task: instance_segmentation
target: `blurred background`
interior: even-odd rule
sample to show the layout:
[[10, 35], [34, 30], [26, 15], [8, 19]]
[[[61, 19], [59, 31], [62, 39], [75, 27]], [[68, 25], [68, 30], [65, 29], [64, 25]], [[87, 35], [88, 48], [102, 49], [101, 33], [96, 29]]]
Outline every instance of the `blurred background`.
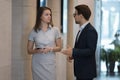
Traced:
[[[120, 80], [120, 7], [120, 0], [0, 0], [0, 46], [0, 80], [32, 80], [31, 71], [31, 56], [27, 54], [27, 49], [26, 49], [28, 37], [29, 32], [30, 32], [34, 25], [35, 24], [36, 14], [37, 11], [40, 6], [47, 6], [51, 8], [52, 10], [53, 21], [54, 25], [60, 29], [62, 36], [63, 44], [63, 48], [67, 48], [66, 47], [67, 44], [71, 46], [72, 48], [74, 45], [74, 41], [76, 34], [78, 31], [79, 25], [75, 24], [73, 15], [74, 11], [74, 7], [79, 4], [87, 4], [90, 8], [92, 12], [92, 17], [91, 15], [90, 21], [94, 26], [96, 29], [98, 33], [98, 42], [97, 47], [96, 54], [97, 72], [98, 76], [95, 80]], [[75, 78], [73, 74], [73, 67], [72, 63], [68, 63], [66, 60], [66, 56], [60, 53], [59, 52], [56, 56], [57, 72], [57, 80], [75, 80]]]

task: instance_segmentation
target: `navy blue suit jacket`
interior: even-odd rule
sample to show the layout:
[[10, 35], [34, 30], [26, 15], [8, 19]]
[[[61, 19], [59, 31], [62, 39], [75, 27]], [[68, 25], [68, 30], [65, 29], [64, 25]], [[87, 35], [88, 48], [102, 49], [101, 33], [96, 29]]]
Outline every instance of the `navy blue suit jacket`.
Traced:
[[91, 78], [91, 79], [95, 77], [96, 77], [96, 65], [95, 54], [97, 43], [98, 35], [94, 27], [89, 23], [88, 23], [82, 31], [78, 39], [79, 40], [75, 42], [75, 45], [73, 49], [73, 52], [72, 56], [74, 60], [74, 73], [77, 78], [82, 79]]

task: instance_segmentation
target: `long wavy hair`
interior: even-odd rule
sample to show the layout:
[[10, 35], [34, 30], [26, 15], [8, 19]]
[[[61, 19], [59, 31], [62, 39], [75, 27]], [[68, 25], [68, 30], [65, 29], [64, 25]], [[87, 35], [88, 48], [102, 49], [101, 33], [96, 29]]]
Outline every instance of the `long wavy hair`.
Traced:
[[36, 21], [34, 28], [35, 32], [36, 32], [41, 29], [40, 24], [41, 26], [41, 19], [40, 18], [45, 10], [49, 10], [51, 13], [51, 20], [49, 24], [53, 27], [52, 14], [52, 12], [50, 8], [46, 7], [40, 7], [37, 12]]

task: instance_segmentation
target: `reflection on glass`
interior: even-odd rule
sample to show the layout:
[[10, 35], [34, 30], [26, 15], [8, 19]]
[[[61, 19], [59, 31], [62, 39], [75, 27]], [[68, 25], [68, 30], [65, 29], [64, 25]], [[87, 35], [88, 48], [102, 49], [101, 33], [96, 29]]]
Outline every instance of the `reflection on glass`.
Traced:
[[[116, 65], [111, 68], [113, 68], [113, 73], [114, 72], [118, 72], [118, 67], [117, 69], [118, 61], [118, 60], [116, 56], [114, 56], [116, 55], [111, 53], [115, 53], [116, 46], [114, 45], [116, 44], [111, 43], [115, 40], [116, 40], [116, 34], [119, 33], [120, 29], [120, 8], [119, 10], [120, 1], [118, 0], [102, 0], [102, 9], [101, 7], [102, 13], [102, 18], [101, 16], [102, 20], [101, 33], [101, 44], [102, 50], [101, 52], [105, 50], [106, 55], [104, 56], [106, 56], [105, 60], [106, 58], [105, 62], [104, 60], [101, 61], [101, 71], [103, 71], [112, 72], [112, 71], [107, 69], [110, 67], [110, 60], [113, 60], [114, 61], [114, 65]], [[120, 38], [118, 37], [117, 37], [118, 40]], [[102, 59], [103, 59], [103, 55], [102, 54]], [[112, 55], [112, 58], [109, 56]], [[119, 44], [120, 42], [116, 43]]]
[[40, 0], [40, 6], [47, 6], [47, 0]]
[[67, 33], [67, 9], [68, 11], [67, 6], [68, 6], [67, 3], [68, 3], [67, 0], [63, 0], [63, 33]]

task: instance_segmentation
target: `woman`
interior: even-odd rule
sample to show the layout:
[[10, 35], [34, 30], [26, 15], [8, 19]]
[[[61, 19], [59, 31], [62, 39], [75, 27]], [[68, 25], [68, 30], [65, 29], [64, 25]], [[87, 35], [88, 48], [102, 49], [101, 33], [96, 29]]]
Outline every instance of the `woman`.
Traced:
[[[40, 7], [37, 14], [36, 23], [34, 27], [29, 36], [27, 48], [29, 54], [32, 54], [32, 70], [33, 80], [56, 80], [56, 74], [55, 76], [56, 69], [55, 56], [55, 52], [57, 52], [61, 50], [61, 36], [59, 30], [55, 27], [53, 27], [52, 20], [52, 13], [50, 8], [46, 7]], [[35, 48], [34, 46], [35, 44]]]

